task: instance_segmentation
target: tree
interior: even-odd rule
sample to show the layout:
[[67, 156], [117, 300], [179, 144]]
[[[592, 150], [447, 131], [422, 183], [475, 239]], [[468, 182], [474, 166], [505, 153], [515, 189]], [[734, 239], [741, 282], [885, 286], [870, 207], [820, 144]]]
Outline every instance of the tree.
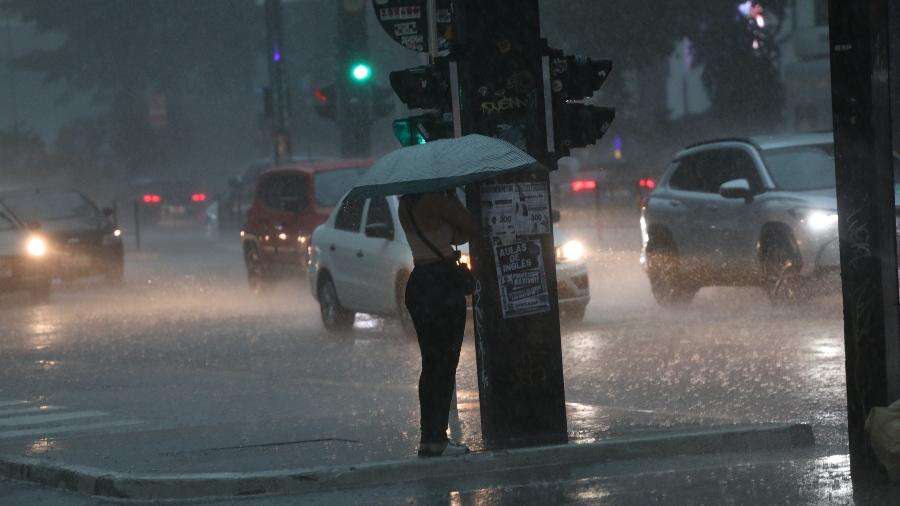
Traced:
[[[784, 89], [778, 66], [779, 52], [775, 38], [778, 28], [778, 21], [785, 16], [786, 0], [753, 1], [742, 4], [736, 1], [704, 2], [704, 12], [689, 35], [695, 43], [698, 64], [704, 65], [703, 79], [712, 101], [712, 113], [724, 129], [744, 133], [753, 130], [770, 131], [783, 123]], [[756, 19], [762, 15], [762, 22]]]
[[[57, 48], [32, 51], [15, 62], [19, 68], [42, 73], [47, 81], [65, 83], [68, 95], [90, 93], [99, 107], [109, 112], [113, 126], [112, 141], [115, 156], [133, 172], [158, 171], [162, 168], [193, 165], [200, 161], [213, 165], [235, 159], [247, 133], [254, 128], [257, 103], [253, 87], [257, 58], [263, 38], [262, 20], [255, 2], [243, 0], [50, 0], [2, 0], [0, 9], [35, 25], [41, 32], [63, 35], [63, 42]], [[155, 129], [148, 121], [148, 100], [153, 93], [164, 96], [168, 105], [167, 125]]]
[[22, 125], [17, 125], [9, 129], [0, 130], [0, 160], [3, 160], [3, 174], [5, 183], [23, 181], [27, 178], [36, 176], [45, 177], [50, 174], [49, 161], [45, 144], [39, 134]]

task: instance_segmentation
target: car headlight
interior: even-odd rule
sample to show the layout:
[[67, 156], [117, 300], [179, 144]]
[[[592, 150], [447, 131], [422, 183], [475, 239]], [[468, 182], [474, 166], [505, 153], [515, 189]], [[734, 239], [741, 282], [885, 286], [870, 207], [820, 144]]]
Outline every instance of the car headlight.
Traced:
[[121, 229], [117, 228], [111, 232], [103, 236], [102, 241], [102, 246], [110, 246], [116, 243], [120, 240], [123, 233]]
[[46, 240], [39, 236], [30, 236], [27, 240], [25, 246], [25, 250], [28, 256], [37, 258], [46, 256], [48, 250], [48, 246]]
[[810, 231], [818, 233], [829, 231], [836, 229], [838, 222], [838, 213], [835, 211], [811, 209], [803, 209], [796, 212], [802, 223], [804, 223]]
[[572, 262], [582, 260], [586, 254], [586, 250], [583, 244], [577, 240], [571, 240], [556, 249], [557, 262]]

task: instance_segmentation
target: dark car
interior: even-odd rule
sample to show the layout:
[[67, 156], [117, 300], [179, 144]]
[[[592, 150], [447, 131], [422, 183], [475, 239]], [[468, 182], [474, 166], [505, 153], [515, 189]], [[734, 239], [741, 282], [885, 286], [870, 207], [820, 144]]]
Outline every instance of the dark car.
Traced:
[[176, 180], [174, 181], [140, 181], [132, 186], [129, 199], [134, 201], [138, 207], [141, 224], [165, 226], [181, 226], [202, 225], [206, 222], [207, 216], [206, 211], [211, 203], [211, 195], [201, 184], [187, 180]]
[[371, 160], [338, 160], [322, 162], [284, 164], [269, 170], [260, 175], [252, 204], [248, 212], [246, 222], [241, 231], [242, 244], [251, 288], [256, 291], [268, 282], [276, 281], [285, 277], [304, 274], [308, 259], [307, 243], [314, 230], [327, 219], [332, 210], [344, 195], [371, 164]]
[[[29, 229], [33, 239], [38, 237], [42, 241], [48, 277], [69, 280], [87, 276], [102, 275], [112, 282], [121, 282], [124, 274], [124, 251], [121, 231], [117, 226], [112, 208], [101, 210], [88, 198], [76, 191], [51, 189], [9, 191], [0, 193], [0, 207], [8, 217]], [[26, 245], [36, 253], [41, 249], [38, 244], [30, 242]]]
[[30, 291], [36, 298], [45, 298], [49, 291], [52, 279], [51, 263], [48, 257], [48, 242], [41, 232], [21, 220], [0, 201], [0, 292], [5, 293], [20, 290]]

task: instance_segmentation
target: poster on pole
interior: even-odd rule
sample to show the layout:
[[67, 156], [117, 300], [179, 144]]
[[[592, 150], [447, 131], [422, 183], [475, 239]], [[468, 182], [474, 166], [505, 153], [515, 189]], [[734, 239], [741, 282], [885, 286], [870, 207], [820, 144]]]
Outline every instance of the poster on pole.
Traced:
[[[429, 53], [428, 40], [428, 17], [426, 0], [373, 0], [375, 14], [382, 27], [391, 38], [409, 50], [425, 53]], [[452, 19], [452, 10], [450, 0], [438, 0], [435, 16], [438, 32], [438, 49], [442, 51], [449, 49], [449, 39], [452, 35], [451, 23]]]
[[526, 239], [512, 244], [494, 246], [494, 252], [500, 290], [501, 305], [503, 318], [507, 319], [549, 312], [551, 308], [544, 267], [541, 239]]
[[549, 191], [546, 183], [511, 183], [509, 184], [487, 184], [482, 186], [482, 227], [485, 236], [490, 238], [494, 244], [510, 244], [518, 239], [527, 236], [542, 235], [551, 233], [552, 221], [550, 214], [550, 204]]

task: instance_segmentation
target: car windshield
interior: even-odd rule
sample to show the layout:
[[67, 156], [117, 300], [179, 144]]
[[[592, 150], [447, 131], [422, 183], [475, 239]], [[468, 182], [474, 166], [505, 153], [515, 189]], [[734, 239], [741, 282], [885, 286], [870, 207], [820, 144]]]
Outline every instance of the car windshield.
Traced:
[[76, 192], [67, 192], [24, 192], [4, 195], [2, 199], [5, 206], [21, 219], [27, 221], [50, 221], [74, 218], [90, 218], [98, 215], [98, 209], [80, 194]]
[[359, 178], [368, 168], [362, 167], [360, 168], [351, 168], [319, 172], [315, 174], [315, 196], [317, 204], [322, 207], [333, 207], [354, 185]]
[[828, 189], [836, 188], [835, 171], [834, 148], [833, 143], [764, 150], [763, 156], [770, 173], [778, 189], [789, 191], [804, 191]]

